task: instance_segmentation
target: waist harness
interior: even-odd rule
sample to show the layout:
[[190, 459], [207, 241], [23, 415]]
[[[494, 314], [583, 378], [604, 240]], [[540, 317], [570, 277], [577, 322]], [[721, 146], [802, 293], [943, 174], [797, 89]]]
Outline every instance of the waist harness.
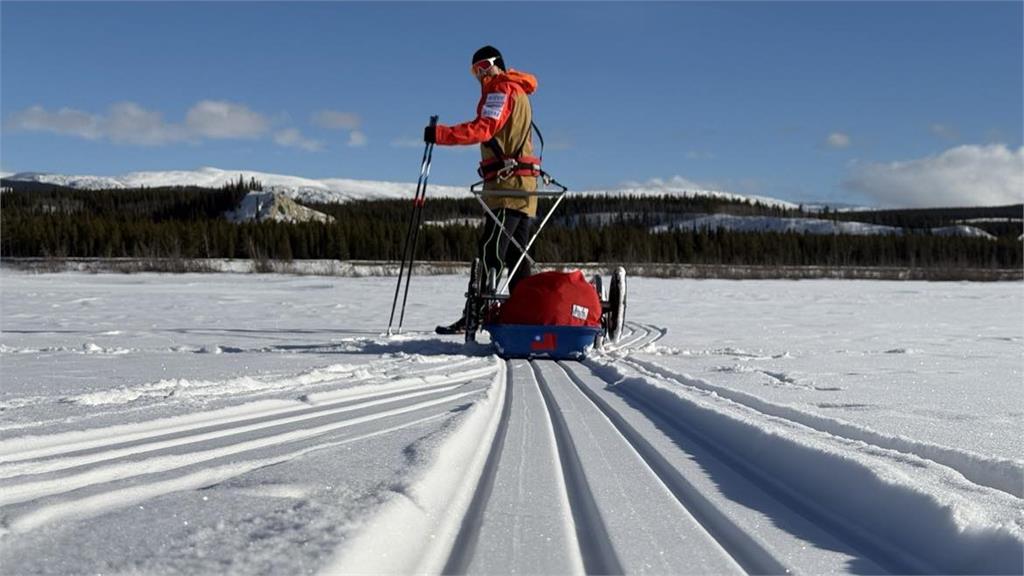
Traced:
[[496, 138], [492, 138], [484, 144], [494, 153], [494, 158], [487, 159], [481, 161], [477, 171], [483, 181], [502, 181], [517, 176], [547, 177], [546, 173], [541, 169], [544, 141], [541, 133], [535, 123], [531, 122], [531, 130], [537, 133], [541, 148], [540, 156], [526, 156], [522, 153], [532, 133], [528, 131], [526, 137], [515, 154], [506, 156]]

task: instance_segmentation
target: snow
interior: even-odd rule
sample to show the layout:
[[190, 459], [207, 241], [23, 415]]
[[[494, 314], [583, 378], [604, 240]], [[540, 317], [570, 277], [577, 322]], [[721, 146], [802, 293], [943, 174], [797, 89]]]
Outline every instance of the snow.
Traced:
[[501, 361], [487, 347], [429, 333], [433, 324], [450, 321], [461, 308], [464, 276], [414, 277], [403, 335], [383, 336], [395, 278], [338, 278], [226, 274], [29, 274], [0, 269], [0, 562], [8, 573], [234, 573], [469, 572], [584, 573], [614, 566], [628, 573], [790, 572], [807, 573], [1021, 573], [1024, 548], [1021, 365], [1024, 301], [1020, 283], [939, 283], [859, 281], [718, 281], [631, 279], [627, 328], [622, 340], [581, 363]]
[[930, 233], [940, 236], [959, 236], [981, 238], [996, 240], [995, 236], [976, 227], [964, 225], [956, 225], [944, 227], [932, 228]]
[[[155, 171], [135, 172], [116, 176], [66, 175], [35, 172], [24, 172], [10, 175], [3, 178], [18, 181], [32, 181], [85, 189], [110, 189], [171, 186], [194, 186], [216, 188], [238, 181], [240, 175], [247, 183], [252, 177], [263, 183], [265, 191], [282, 193], [292, 198], [319, 203], [342, 202], [360, 199], [410, 199], [416, 188], [416, 183], [360, 180], [340, 178], [316, 179], [246, 170], [226, 170], [210, 167], [205, 167], [192, 171]], [[573, 191], [582, 194], [605, 194], [612, 195], [706, 197], [762, 203], [768, 206], [791, 209], [799, 208], [797, 204], [760, 196], [746, 196], [722, 191], [704, 190], [691, 187], [650, 185], [601, 190]], [[430, 183], [429, 196], [453, 198], [469, 197], [468, 186], [446, 186]]]
[[229, 212], [224, 216], [229, 220], [236, 222], [270, 220], [284, 222], [305, 222], [309, 221], [328, 222], [334, 220], [330, 216], [296, 203], [280, 193], [251, 191], [244, 197], [236, 210]]

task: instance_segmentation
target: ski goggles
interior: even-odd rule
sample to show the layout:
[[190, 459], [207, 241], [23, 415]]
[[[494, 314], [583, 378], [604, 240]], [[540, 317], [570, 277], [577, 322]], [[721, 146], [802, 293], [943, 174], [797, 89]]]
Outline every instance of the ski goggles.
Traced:
[[478, 61], [472, 64], [470, 68], [471, 73], [476, 77], [488, 70], [493, 66], [494, 66], [496, 61], [499, 57], [496, 56]]

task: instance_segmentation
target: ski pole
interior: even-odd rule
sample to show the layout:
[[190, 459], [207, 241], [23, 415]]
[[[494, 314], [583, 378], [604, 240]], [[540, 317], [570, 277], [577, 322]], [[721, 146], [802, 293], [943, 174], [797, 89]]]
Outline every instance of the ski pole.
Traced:
[[[396, 285], [387, 333], [390, 337], [392, 333], [392, 328], [403, 276], [405, 271], [406, 260], [410, 260], [411, 268], [411, 257], [409, 253], [410, 243], [414, 225], [417, 219], [417, 212], [422, 209], [422, 202], [421, 191], [425, 195], [424, 176], [428, 170], [429, 157], [433, 147], [433, 143], [426, 143], [421, 161], [421, 166], [418, 180], [403, 246], [399, 273], [397, 277]], [[437, 116], [431, 116], [429, 125], [434, 126], [437, 122]]]
[[[432, 154], [434, 147], [434, 143], [429, 143], [427, 149], [427, 158], [425, 166], [425, 173], [423, 177], [422, 190], [418, 200], [418, 205], [417, 222], [413, 232], [412, 243], [409, 260], [409, 265], [406, 271], [406, 277], [404, 293], [398, 325], [398, 331], [400, 334], [404, 321], [404, 317], [415, 256], [419, 233], [422, 226], [423, 218], [423, 209], [426, 198], [426, 193], [432, 160]], [[436, 126], [438, 116], [432, 116], [430, 120], [430, 126]]]
[[424, 149], [421, 165], [420, 173], [415, 194], [402, 249], [401, 256], [400, 270], [397, 279], [392, 308], [388, 326], [387, 333], [390, 337], [395, 314], [406, 262], [408, 255], [413, 226], [415, 221], [419, 195], [423, 177], [425, 170], [428, 150], [430, 145], [427, 143]]

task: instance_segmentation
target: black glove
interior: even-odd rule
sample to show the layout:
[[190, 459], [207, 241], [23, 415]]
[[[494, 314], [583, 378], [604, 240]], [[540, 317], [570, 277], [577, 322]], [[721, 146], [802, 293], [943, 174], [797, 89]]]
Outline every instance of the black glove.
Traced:
[[424, 142], [434, 144], [432, 143], [436, 143], [436, 126], [432, 125], [428, 125], [424, 130]]

